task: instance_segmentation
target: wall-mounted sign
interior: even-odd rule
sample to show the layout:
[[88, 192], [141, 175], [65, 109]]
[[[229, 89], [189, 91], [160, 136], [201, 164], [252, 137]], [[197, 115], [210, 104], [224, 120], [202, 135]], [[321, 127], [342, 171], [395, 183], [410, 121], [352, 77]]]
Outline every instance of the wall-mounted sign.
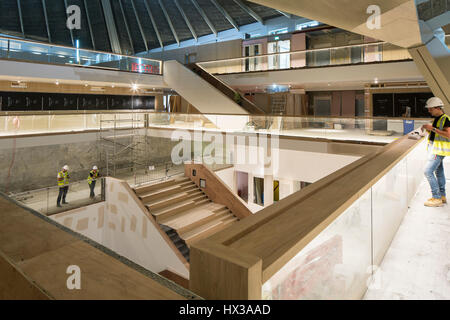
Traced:
[[147, 64], [139, 63], [132, 63], [131, 70], [131, 71], [136, 72], [144, 73], [159, 74], [159, 66], [155, 66]]

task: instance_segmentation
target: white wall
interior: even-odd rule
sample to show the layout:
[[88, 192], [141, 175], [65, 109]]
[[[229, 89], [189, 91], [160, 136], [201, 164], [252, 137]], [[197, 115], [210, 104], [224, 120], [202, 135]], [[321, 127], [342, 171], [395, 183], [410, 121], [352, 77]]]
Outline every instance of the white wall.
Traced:
[[[359, 159], [359, 156], [354, 156], [331, 154], [320, 152], [301, 151], [285, 149], [279, 149], [276, 153], [272, 153], [276, 158], [270, 167], [265, 167], [261, 164], [236, 163], [233, 168], [216, 172], [222, 181], [234, 191], [234, 171], [239, 171], [248, 173], [248, 200], [247, 207], [254, 213], [264, 208], [263, 207], [253, 203], [253, 181], [254, 177], [264, 178], [265, 207], [269, 205], [273, 202], [273, 194], [268, 190], [273, 190], [273, 180], [278, 180], [280, 184], [279, 189], [280, 200], [297, 191], [296, 185], [298, 181], [303, 181], [313, 183]], [[248, 148], [246, 148], [247, 155], [249, 153]]]
[[131, 194], [132, 190], [125, 187], [127, 183], [111, 178], [106, 178], [107, 187], [106, 196], [106, 201], [89, 206], [51, 216], [52, 219], [69, 228], [86, 236], [147, 269], [157, 273], [167, 269], [179, 274], [185, 278], [189, 278], [189, 270], [164, 239], [157, 227], [153, 224]]
[[278, 149], [278, 156], [273, 157], [272, 168], [268, 168], [258, 164], [253, 164], [239, 163], [235, 164], [235, 170], [252, 173], [255, 176], [263, 178], [267, 174], [273, 175], [276, 180], [282, 179], [291, 180], [304, 181], [312, 183], [359, 159], [359, 156], [355, 156], [331, 154], [312, 152]]
[[233, 192], [236, 192], [235, 187], [234, 176], [235, 178], [235, 171], [233, 167], [229, 167], [231, 168], [228, 168], [220, 170], [214, 172]]

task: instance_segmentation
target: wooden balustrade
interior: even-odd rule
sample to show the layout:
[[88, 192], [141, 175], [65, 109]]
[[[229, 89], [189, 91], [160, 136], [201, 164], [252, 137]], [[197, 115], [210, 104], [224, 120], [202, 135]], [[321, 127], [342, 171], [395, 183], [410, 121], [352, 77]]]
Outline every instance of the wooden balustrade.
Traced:
[[190, 290], [207, 299], [261, 299], [261, 286], [269, 279], [338, 217], [411, 151], [420, 141], [409, 139], [405, 136], [356, 161], [309, 186], [291, 195], [251, 216], [216, 234], [192, 245], [190, 260]]
[[[243, 201], [227, 186], [220, 179], [215, 173], [202, 164], [196, 163], [185, 163], [185, 176], [190, 178], [213, 202], [227, 206], [237, 218], [242, 219], [251, 216], [252, 214]], [[200, 179], [205, 180], [207, 186], [203, 188], [200, 185]], [[193, 170], [195, 170], [195, 175], [194, 177]]]

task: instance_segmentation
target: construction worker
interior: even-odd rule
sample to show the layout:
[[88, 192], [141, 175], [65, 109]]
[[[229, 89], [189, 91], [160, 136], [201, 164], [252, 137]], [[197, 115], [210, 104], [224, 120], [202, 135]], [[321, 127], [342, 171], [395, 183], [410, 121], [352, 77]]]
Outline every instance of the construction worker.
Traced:
[[61, 197], [62, 199], [62, 204], [68, 204], [68, 202], [66, 202], [66, 197], [69, 187], [69, 180], [70, 178], [68, 170], [69, 170], [69, 166], [68, 165], [64, 165], [62, 169], [57, 175], [57, 181], [59, 188], [59, 192], [57, 200], [57, 207], [61, 207]]
[[100, 175], [99, 171], [97, 166], [93, 166], [92, 170], [90, 171], [88, 176], [87, 181], [89, 185], [90, 191], [90, 197], [91, 199], [95, 198], [94, 190], [96, 182], [96, 180]]
[[428, 156], [424, 174], [430, 185], [432, 193], [432, 197], [425, 202], [424, 205], [430, 207], [439, 207], [447, 202], [445, 187], [446, 180], [444, 172], [443, 161], [446, 156], [450, 156], [450, 117], [444, 113], [443, 109], [444, 105], [441, 99], [433, 97], [428, 99], [425, 106], [430, 114], [434, 117], [433, 123], [424, 125], [421, 127], [429, 132], [428, 141]]

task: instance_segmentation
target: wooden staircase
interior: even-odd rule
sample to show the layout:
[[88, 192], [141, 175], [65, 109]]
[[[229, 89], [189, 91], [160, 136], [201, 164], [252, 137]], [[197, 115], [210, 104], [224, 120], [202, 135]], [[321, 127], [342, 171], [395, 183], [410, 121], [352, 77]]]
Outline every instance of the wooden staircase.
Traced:
[[238, 221], [238, 219], [226, 206], [212, 202], [188, 177], [181, 177], [168, 180], [160, 183], [139, 187], [135, 189], [136, 193], [146, 207], [185, 258], [189, 261], [189, 246], [194, 242], [207, 237], [225, 228]]

